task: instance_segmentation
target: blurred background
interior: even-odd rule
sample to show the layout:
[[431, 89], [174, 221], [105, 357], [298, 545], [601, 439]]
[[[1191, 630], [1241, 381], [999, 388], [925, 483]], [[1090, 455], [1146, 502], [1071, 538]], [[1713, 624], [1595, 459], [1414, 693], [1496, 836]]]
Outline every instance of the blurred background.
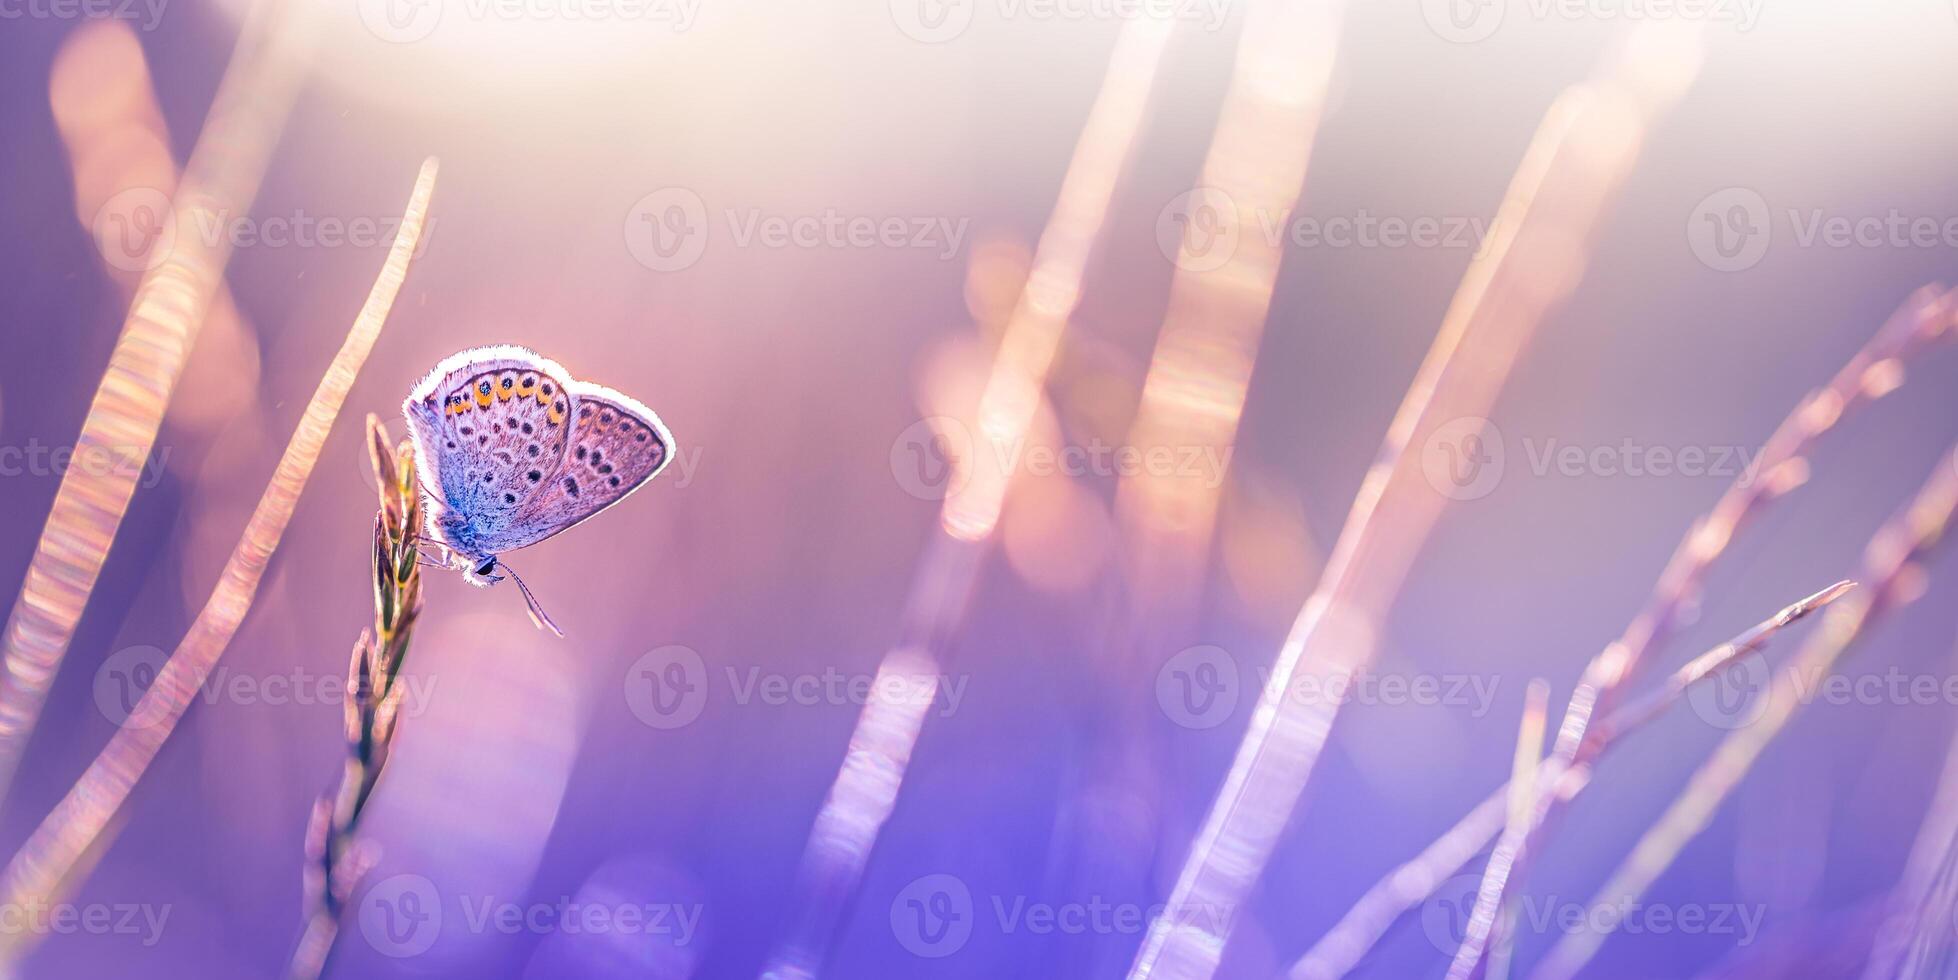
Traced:
[[[441, 357], [475, 344], [522, 343], [656, 408], [678, 438], [671, 469], [606, 515], [512, 558], [569, 638], [535, 633], [509, 586], [482, 592], [437, 573], [406, 671], [419, 687], [365, 829], [382, 849], [372, 881], [432, 883], [442, 926], [419, 950], [349, 924], [329, 977], [757, 976], [816, 919], [825, 976], [1117, 976], [1127, 970], [1249, 723], [1257, 685], [1318, 577], [1363, 475], [1549, 107], [1651, 19], [1691, 21], [1698, 69], [1648, 127], [1592, 238], [1568, 249], [1580, 278], [1543, 321], [1488, 415], [1506, 451], [1495, 481], [1451, 497], [1376, 637], [1374, 674], [1435, 681], [1429, 698], [1378, 688], [1349, 702], [1264, 873], [1231, 919], [1219, 976], [1280, 976], [1387, 870], [1416, 853], [1506, 778], [1529, 679], [1547, 679], [1558, 711], [1585, 665], [1636, 613], [1673, 548], [1803, 395], [1826, 382], [1909, 293], [1958, 263], [1958, 12], [1948, 0], [1758, 0], [1704, 5], [1360, 0], [1343, 6], [1319, 109], [1270, 120], [1312, 128], [1304, 170], [1271, 167], [1298, 203], [1238, 229], [1280, 256], [1246, 348], [1248, 388], [1223, 442], [1170, 447], [1217, 514], [1213, 534], [1138, 536], [1116, 503], [1144, 385], [1178, 277], [1203, 273], [1182, 236], [1226, 104], [1254, 0], [1142, 6], [1171, 24], [1031, 421], [1008, 494], [958, 622], [937, 647], [940, 682], [896, 801], [854, 888], [797, 888], [805, 847], [933, 548], [948, 480], [940, 418], [970, 414], [1115, 54], [1125, 5], [993, 0], [861, 3], [295, 0], [317, 45], [250, 205], [226, 217], [234, 252], [135, 497], [0, 816], [0, 841], [16, 849], [117, 729], [117, 685], [142, 685], [193, 620], [380, 265], [422, 158], [443, 164], [420, 254], [243, 625], [72, 901], [164, 914], [157, 929], [47, 935], [18, 966], [21, 977], [264, 977], [282, 970], [299, 930], [307, 814], [338, 774], [345, 651], [370, 616], [371, 493], [360, 416], [394, 419], [405, 391]], [[148, 252], [147, 193], [171, 186], [202, 133], [247, 13], [229, 0], [80, 5], [24, 0], [0, 7], [0, 450], [0, 584], [17, 589]], [[1932, 566], [1928, 597], [1878, 626], [1843, 672], [1936, 680], [1936, 694], [1811, 704], [1649, 894], [1654, 905], [1758, 913], [1758, 930], [1655, 929], [1611, 937], [1587, 976], [1690, 977], [1833, 935], [1866, 947], [1869, 915], [1894, 887], [1944, 763], [1958, 610], [1948, 561]], [[1762, 513], [1710, 577], [1696, 616], [1655, 657], [1661, 671], [1856, 569], [1869, 536], [1933, 471], [1958, 432], [1958, 364], [1941, 351], [1911, 362], [1907, 383], [1821, 443], [1810, 484]], [[1526, 893], [1556, 904], [1585, 901], [1726, 731], [1682, 705], [1613, 752], [1532, 873]], [[1387, 932], [1356, 976], [1439, 976], [1449, 952], [1416, 912]], [[905, 923], [938, 874], [967, 894], [956, 941]], [[1170, 559], [1189, 570], [1167, 597], [1122, 581], [1129, 566]], [[664, 929], [576, 928], [591, 908], [659, 910]], [[1174, 680], [1198, 659], [1230, 704], [1178, 702]], [[1523, 928], [1515, 956], [1527, 968], [1557, 937]], [[1662, 447], [1676, 465], [1627, 469]]]

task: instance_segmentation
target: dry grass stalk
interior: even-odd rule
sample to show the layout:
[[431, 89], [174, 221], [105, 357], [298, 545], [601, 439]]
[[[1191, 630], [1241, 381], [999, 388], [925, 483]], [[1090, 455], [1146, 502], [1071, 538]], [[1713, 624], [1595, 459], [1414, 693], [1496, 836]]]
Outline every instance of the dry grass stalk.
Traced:
[[[0, 677], [0, 802], [5, 800], [19, 763], [134, 492], [138, 477], [153, 448], [169, 400], [199, 333], [229, 257], [229, 236], [206, 237], [186, 233], [175, 236], [173, 247], [153, 254], [77, 439], [76, 450], [112, 454], [118, 466], [69, 468], [62, 479], [4, 633], [4, 677]], [[216, 224], [227, 213], [244, 212], [252, 201], [300, 82], [310, 63], [315, 38], [311, 4], [256, 4], [246, 23], [172, 203], [175, 227], [184, 230]]]
[[[1718, 807], [1801, 706], [1800, 690], [1821, 681], [1879, 618], [1913, 599], [1922, 586], [1921, 559], [1942, 540], [1958, 508], [1958, 449], [1952, 450], [1905, 509], [1879, 530], [1866, 548], [1862, 574], [1869, 587], [1829, 611], [1821, 626], [1773, 677], [1761, 718], [1727, 735], [1711, 757], [1700, 766], [1681, 793], [1642, 838], [1593, 899], [1592, 904], [1638, 899], [1674, 861], [1684, 846], [1704, 828]], [[1557, 942], [1533, 976], [1542, 980], [1575, 976], [1611, 934], [1609, 928], [1568, 933]], [[1594, 921], [1612, 924], [1616, 919], [1605, 915]]]
[[[815, 820], [799, 866], [794, 926], [766, 972], [783, 977], [815, 976], [895, 801], [932, 699], [945, 645], [957, 631], [1001, 512], [1011, 475], [991, 465], [998, 455], [980, 448], [962, 486], [944, 500], [937, 528], [923, 553], [903, 615], [900, 639], [880, 664], [874, 690], [900, 682], [919, 696], [866, 703], [851, 736], [844, 760]], [[1153, 18], [1138, 18], [1125, 24], [1037, 249], [1028, 279], [1008, 321], [972, 430], [977, 438], [1012, 445], [1023, 439], [1035, 415], [1066, 321], [1076, 307], [1088, 258], [1103, 229], [1109, 203], [1143, 120], [1154, 78], [1169, 37], [1169, 23]]]
[[[1708, 568], [1726, 549], [1735, 534], [1763, 505], [1806, 482], [1808, 449], [1851, 412], [1893, 390], [1902, 375], [1902, 364], [1939, 340], [1958, 338], [1958, 294], [1930, 285], [1913, 293], [1825, 387], [1803, 399], [1777, 429], [1762, 453], [1758, 487], [1738, 481], [1725, 492], [1712, 511], [1696, 522], [1669, 561], [1644, 610], [1606, 654], [1632, 647], [1648, 652], [1665, 638], [1679, 614], [1694, 598]], [[1479, 854], [1503, 830], [1505, 789], [1501, 786], [1415, 857], [1391, 870], [1370, 888], [1342, 919], [1293, 966], [1293, 977], [1340, 976], [1352, 968], [1400, 916], [1430, 896], [1435, 888]], [[1576, 731], [1569, 747], [1560, 731], [1559, 747], [1574, 753], [1599, 699], [1594, 679], [1611, 659], [1603, 655], [1586, 669], [1584, 685], [1572, 700], [1571, 711], [1582, 711], [1579, 721], [1567, 715], [1562, 729]]]
[[412, 443], [405, 439], [395, 446], [377, 416], [368, 416], [369, 457], [375, 475], [379, 501], [374, 527], [373, 578], [375, 593], [375, 618], [372, 630], [363, 630], [352, 651], [344, 716], [348, 755], [336, 794], [318, 800], [307, 835], [306, 893], [311, 904], [306, 928], [291, 960], [291, 980], [311, 980], [320, 976], [338, 932], [340, 915], [373, 858], [354, 835], [390, 754], [403, 688], [396, 684], [423, 603], [417, 541], [422, 522]]
[[[1581, 275], [1584, 254], [1634, 163], [1647, 128], [1675, 101], [1696, 74], [1700, 48], [1697, 32], [1639, 29], [1593, 80], [1564, 92], [1547, 113], [1499, 207], [1490, 239], [1468, 268], [1434, 341], [1390, 425], [1379, 454], [1356, 496], [1318, 587], [1303, 605], [1264, 685], [1244, 739], [1192, 844], [1166, 906], [1171, 909], [1239, 907], [1252, 888], [1302, 793], [1338, 712], [1338, 703], [1291, 704], [1283, 696], [1303, 674], [1325, 689], [1339, 689], [1370, 661], [1376, 634], [1404, 578], [1447, 502], [1429, 486], [1409, 445], [1418, 446], [1451, 420], [1485, 415], [1529, 338]], [[1215, 971], [1228, 936], [1164, 916], [1153, 923], [1131, 973], [1204, 978]]]
[[[125, 723], [0, 874], [0, 902], [25, 903], [44, 899], [78, 883], [79, 861], [99, 840], [192, 701], [250, 608], [264, 574], [356, 376], [372, 348], [404, 280], [423, 231], [437, 173], [434, 159], [424, 162], [396, 237], [376, 282], [346, 338], [315, 391], [211, 596], [130, 716], [141, 723]], [[0, 967], [17, 954], [28, 937], [22, 935], [0, 950]]]
[[[1807, 451], [1853, 405], [1887, 395], [1902, 383], [1902, 360], [1920, 347], [1952, 333], [1954, 294], [1930, 287], [1916, 292], [1878, 334], [1876, 350], [1859, 352], [1824, 389], [1810, 396], [1765, 443], [1758, 465], [1761, 481], [1737, 481], [1675, 552], [1647, 606], [1623, 635], [1588, 664], [1561, 724], [1552, 762], [1559, 770], [1585, 771], [1600, 742], [1588, 736], [1589, 721], [1598, 711], [1609, 711], [1646, 659], [1646, 655], [1668, 633], [1683, 609], [1695, 600], [1707, 567], [1727, 546], [1738, 527], [1762, 503], [1802, 485], [1808, 474]], [[1490, 865], [1498, 901], [1510, 871], [1530, 859], [1567, 800], [1548, 792], [1540, 796], [1530, 831], [1519, 839], [1499, 841]], [[1478, 967], [1483, 949], [1466, 942], [1449, 976], [1467, 976]]]
[[[1525, 692], [1525, 702], [1512, 761], [1511, 779], [1507, 785], [1506, 830], [1521, 826], [1527, 817], [1536, 792], [1536, 778], [1543, 760], [1543, 739], [1548, 710], [1549, 686], [1547, 680], [1532, 679]], [[1507, 941], [1494, 949], [1490, 974], [1496, 980], [1506, 977], [1511, 948]], [[1516, 913], [1512, 903], [1507, 903], [1501, 911], [1505, 922], [1512, 922]], [[1497, 935], [1508, 936], [1506, 928]]]
[[1483, 973], [1490, 951], [1500, 940], [1496, 910], [1504, 905], [1511, 882], [1543, 830], [1540, 818], [1546, 799], [1567, 805], [1588, 783], [1597, 759], [1626, 732], [1645, 725], [1685, 695], [1692, 687], [1729, 669], [1742, 658], [1765, 647], [1776, 634], [1852, 591], [1854, 584], [1844, 580], [1788, 606], [1730, 640], [1700, 655], [1671, 675], [1661, 687], [1610, 715], [1590, 733], [1581, 765], [1570, 765], [1554, 756], [1545, 760], [1536, 780], [1541, 787], [1526, 819], [1508, 824], [1484, 872], [1475, 908], [1468, 920], [1466, 936], [1447, 974], [1449, 980], [1463, 980]]

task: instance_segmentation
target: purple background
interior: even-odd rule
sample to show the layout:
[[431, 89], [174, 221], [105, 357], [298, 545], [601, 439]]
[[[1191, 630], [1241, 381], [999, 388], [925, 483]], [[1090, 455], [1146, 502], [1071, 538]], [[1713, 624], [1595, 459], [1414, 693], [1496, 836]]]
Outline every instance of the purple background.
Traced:
[[[523, 342], [656, 407], [698, 464], [515, 561], [571, 639], [537, 637], [509, 587], [480, 593], [438, 576], [409, 670], [435, 681], [428, 713], [408, 719], [369, 823], [388, 873], [424, 873], [450, 895], [546, 905], [581, 891], [699, 907], [699, 933], [681, 947], [530, 931], [444, 936], [426, 956], [393, 960], [344, 932], [334, 977], [753, 976], [789, 929], [798, 856], [857, 716], [854, 704], [739, 704], [718, 686], [697, 722], [669, 731], [638, 723], [623, 693], [634, 660], [669, 643], [697, 650], [709, 672], [870, 673], [889, 646], [936, 504], [905, 493], [890, 464], [931, 365], [972, 345], [966, 278], [976, 243], [1031, 243], [1044, 224], [1115, 35], [1109, 21], [1013, 21], [986, 4], [966, 35], [937, 46], [907, 40], [877, 2], [849, 12], [762, 3], [702, 11], [697, 26], [608, 62], [543, 39], [418, 67], [417, 51], [337, 29], [278, 146], [252, 215], [392, 216], [425, 154], [443, 160], [429, 243], [348, 403], [253, 611], [222, 661], [234, 674], [337, 677], [368, 609], [368, 493], [359, 416], [393, 413], [405, 389], [440, 357], [476, 343]], [[1414, 569], [1382, 639], [1381, 670], [1493, 678], [1490, 708], [1354, 708], [1345, 714], [1224, 960], [1227, 976], [1269, 977], [1300, 955], [1382, 872], [1432, 839], [1504, 777], [1527, 680], [1549, 678], [1558, 710], [1586, 660], [1619, 632], [1722, 479], [1533, 476], [1517, 441], [1752, 448], [1914, 288], [1952, 273], [1952, 247], [1798, 247], [1786, 222], [1758, 266], [1723, 274], [1696, 261], [1685, 232], [1697, 202], [1723, 187], [1753, 187], [1781, 214], [1957, 216], [1956, 15], [1941, 1], [1858, 9], [1770, 1], [1753, 31], [1713, 28], [1699, 82], [1654, 131], [1571, 300], [1546, 323], [1491, 416], [1511, 439], [1508, 476], [1491, 495], [1451, 507]], [[828, 966], [832, 976], [1105, 976], [1126, 968], [1139, 936], [999, 929], [989, 903], [1159, 902], [1244, 728], [1248, 697], [1223, 726], [1194, 732], [1166, 720], [1150, 695], [1161, 660], [1195, 642], [1223, 646], [1248, 675], [1270, 662], [1469, 258], [1465, 248], [1288, 249], [1231, 464], [1232, 499], [1261, 502], [1220, 532], [1275, 540], [1267, 576], [1248, 584], [1214, 569], [1188, 634], [1153, 636], [1117, 684], [1100, 654], [1101, 587], [1036, 585], [999, 551], [988, 562], [948, 670], [966, 681], [958, 711], [932, 719]], [[166, 423], [162, 480], [136, 496], [0, 823], [0, 840], [15, 848], [114, 730], [94, 701], [98, 668], [120, 649], [174, 646], [195, 613], [383, 256], [380, 248], [240, 248], [227, 274], [263, 359], [246, 377], [218, 363], [209, 383], [242, 385], [243, 411], [208, 428]], [[24, 976], [263, 977], [281, 971], [301, 918], [301, 840], [309, 808], [337, 771], [339, 707], [218, 700], [196, 705], [131, 799], [121, 833], [75, 901], [170, 907], [160, 943], [123, 936], [52, 936], [26, 963]], [[1618, 24], [1520, 22], [1477, 45], [1436, 38], [1412, 0], [1352, 9], [1300, 212], [1489, 218], [1547, 103], [1594, 64]], [[1654, 903], [1765, 906], [1763, 947], [1785, 941], [1865, 943], [1855, 924], [1893, 884], [1942, 760], [1952, 705], [1816, 705], [1800, 717], [1649, 896]], [[50, 113], [48, 73], [72, 20], [1, 21], [0, 445], [71, 443], [126, 309], [74, 207], [74, 177]], [[1909, 383], [1822, 443], [1812, 484], [1765, 513], [1713, 572], [1700, 618], [1662, 652], [1667, 667], [1855, 568], [1865, 540], [1958, 436], [1958, 373], [1947, 350], [1912, 363]], [[1063, 425], [1134, 399], [1173, 271], [1155, 244], [1158, 211], [1195, 180], [1225, 88], [1241, 10], [1218, 31], [1183, 30], [1172, 45], [1056, 374]], [[1529, 893], [1586, 899], [1721, 734], [1682, 707], [1614, 752], [1540, 864]], [[624, 245], [625, 216], [642, 194], [687, 186], [720, 213], [894, 215], [968, 221], [960, 249], [736, 247], [716, 222], [703, 259], [678, 273], [646, 269]], [[194, 142], [236, 34], [235, 17], [205, 0], [179, 0], [141, 40], [179, 165]], [[1133, 716], [1132, 751], [1150, 787], [1125, 811], [1155, 840], [1092, 872], [1080, 820], [1112, 727]], [[1848, 669], [1949, 676], [1958, 611], [1945, 560], [1926, 599], [1876, 631]], [[894, 935], [889, 909], [907, 883], [934, 872], [958, 875], [981, 907], [972, 940], [950, 957], [914, 957]], [[1608, 943], [1593, 976], [1687, 976], [1736, 955], [1732, 936], [1619, 936]], [[58, 480], [29, 472], [0, 480], [0, 588], [16, 590]], [[1443, 958], [1412, 918], [1392, 930], [1362, 976], [1438, 976]], [[1552, 937], [1524, 935], [1518, 961], [1527, 968]], [[1115, 480], [1082, 478], [1105, 515]]]

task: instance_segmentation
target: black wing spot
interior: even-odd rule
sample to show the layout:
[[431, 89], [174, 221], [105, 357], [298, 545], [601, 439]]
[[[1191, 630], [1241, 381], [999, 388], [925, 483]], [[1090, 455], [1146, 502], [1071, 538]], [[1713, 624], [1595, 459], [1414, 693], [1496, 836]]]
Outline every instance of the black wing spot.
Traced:
[[532, 469], [526, 475], [528, 480], [533, 483], [536, 483], [540, 481], [542, 475], [540, 471]]
[[608, 411], [601, 414], [600, 419], [600, 424], [610, 424], [613, 420], [613, 416], [611, 412]]
[[538, 456], [539, 452], [539, 447], [535, 444], [530, 444], [527, 448], [528, 454], [532, 457]]
[[591, 453], [590, 462], [594, 465], [599, 465], [602, 461], [602, 450], [598, 449], [593, 449]]
[[597, 471], [601, 474], [608, 474], [612, 473], [614, 468], [611, 464], [607, 463], [597, 467]]
[[547, 382], [542, 387], [542, 392], [547, 396], [554, 394], [553, 386]]
[[495, 455], [503, 462], [506, 464], [512, 464], [514, 461], [510, 453], [503, 451], [498, 451]]
[[620, 478], [617, 476], [611, 476], [609, 479], [609, 486], [616, 487], [620, 485]]
[[478, 435], [479, 445], [486, 445], [489, 440], [489, 435]]
[[578, 496], [579, 490], [575, 479], [567, 476], [564, 481], [564, 486], [567, 493], [574, 498]]
[[576, 451], [576, 457], [581, 461], [587, 458], [588, 452], [587, 447], [580, 445]]
[[527, 435], [534, 433], [534, 427], [532, 423], [528, 422], [524, 422], [521, 426], [523, 433]]
[[579, 416], [581, 419], [588, 418], [592, 415], [593, 411], [592, 407], [588, 406], [583, 406], [580, 411]]
[[514, 494], [506, 493], [502, 496], [506, 504], [514, 504], [517, 499]]
[[639, 431], [635, 437], [638, 442], [645, 442], [649, 437], [648, 433], [644, 431]]
[[493, 482], [493, 474], [489, 473], [483, 474], [482, 481], [487, 484]]
[[461, 435], [468, 436], [474, 434], [473, 428], [469, 426], [464, 426], [460, 428]]
[[453, 449], [457, 448], [457, 444], [452, 440], [446, 442], [446, 448]]

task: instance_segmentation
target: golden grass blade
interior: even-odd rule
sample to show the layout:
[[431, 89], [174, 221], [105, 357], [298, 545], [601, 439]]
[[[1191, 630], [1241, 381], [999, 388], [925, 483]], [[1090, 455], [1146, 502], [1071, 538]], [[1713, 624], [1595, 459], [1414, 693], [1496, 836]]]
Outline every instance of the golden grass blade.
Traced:
[[[943, 645], [956, 631], [1001, 512], [1011, 474], [992, 464], [1001, 454], [974, 451], [973, 468], [943, 504], [938, 528], [923, 554], [903, 616], [900, 640], [880, 665], [873, 691], [909, 690], [914, 696], [871, 700], [863, 709], [832, 787], [814, 821], [799, 867], [794, 927], [765, 972], [777, 977], [810, 977], [819, 973], [837, 924], [860, 879], [879, 832], [891, 812], [932, 699]], [[1024, 439], [1037, 410], [1066, 321], [1077, 305], [1087, 261], [1104, 226], [1108, 205], [1142, 123], [1155, 75], [1172, 30], [1167, 20], [1143, 17], [1125, 23], [1036, 251], [1030, 275], [1010, 316], [977, 411], [976, 437], [1012, 445]]]
[[[1910, 504], [1874, 535], [1865, 552], [1863, 574], [1869, 586], [1852, 599], [1834, 607], [1793, 658], [1774, 673], [1761, 718], [1730, 733], [1599, 890], [1591, 905], [1622, 899], [1637, 901], [1706, 825], [1718, 807], [1802, 705], [1798, 691], [1825, 678], [1878, 618], [1911, 599], [1924, 555], [1941, 541], [1958, 511], [1958, 448], [1952, 449]], [[1575, 976], [1609, 937], [1614, 919], [1606, 915], [1603, 928], [1567, 933], [1556, 943], [1532, 977], [1542, 980]], [[1888, 968], [1872, 975], [1891, 976]]]
[[[229, 236], [178, 235], [169, 249], [156, 250], [136, 292], [126, 323], [83, 423], [75, 450], [113, 456], [118, 466], [69, 468], [64, 474], [4, 633], [4, 677], [0, 677], [0, 801], [4, 801], [27, 743], [154, 444], [167, 404], [203, 323], [229, 257]], [[260, 4], [249, 17], [171, 206], [176, 229], [210, 226], [223, 215], [248, 210], [310, 58], [316, 37], [310, 4]]]
[[[437, 173], [435, 160], [424, 162], [394, 242], [368, 298], [316, 390], [213, 593], [130, 717], [141, 722], [126, 722], [0, 874], [0, 902], [27, 903], [75, 885], [76, 861], [95, 843], [175, 727], [247, 613], [269, 563], [357, 373], [370, 352], [404, 280], [423, 231]], [[0, 965], [19, 957], [26, 935], [0, 940]]]
[[[1283, 253], [1282, 241], [1250, 232], [1263, 216], [1290, 217], [1299, 201], [1335, 64], [1342, 2], [1251, 6], [1216, 130], [1188, 205], [1166, 315], [1145, 377], [1140, 403], [1126, 443], [1147, 452], [1159, 447], [1225, 449], [1235, 440]], [[1118, 485], [1117, 510], [1127, 530], [1128, 587], [1136, 593], [1135, 606], [1169, 619], [1199, 595], [1223, 482], [1147, 468]]]
[[355, 835], [390, 755], [403, 688], [397, 682], [422, 605], [418, 539], [421, 530], [420, 491], [412, 442], [393, 443], [379, 418], [368, 415], [369, 460], [376, 479], [378, 497], [372, 575], [375, 586], [375, 615], [371, 628], [363, 629], [350, 657], [348, 697], [344, 707], [347, 756], [336, 792], [319, 800], [307, 838], [306, 889], [310, 903], [302, 935], [292, 955], [287, 975], [292, 980], [316, 980], [327, 967], [345, 907], [372, 862], [373, 851]]
[[[1549, 110], [1505, 196], [1486, 247], [1472, 262], [1348, 514], [1319, 586], [1303, 606], [1278, 656], [1239, 751], [1187, 857], [1167, 904], [1170, 909], [1242, 907], [1309, 777], [1338, 709], [1337, 703], [1286, 704], [1284, 696], [1301, 670], [1335, 690], [1371, 659], [1374, 637], [1408, 568], [1447, 502], [1426, 483], [1418, 458], [1405, 452], [1451, 420], [1485, 415], [1524, 344], [1580, 276], [1584, 252], [1632, 165], [1651, 121], [1677, 98], [1698, 71], [1699, 35], [1648, 24], [1592, 81], [1565, 92]], [[1213, 974], [1228, 936], [1163, 915], [1151, 926], [1131, 976], [1206, 977]]]

